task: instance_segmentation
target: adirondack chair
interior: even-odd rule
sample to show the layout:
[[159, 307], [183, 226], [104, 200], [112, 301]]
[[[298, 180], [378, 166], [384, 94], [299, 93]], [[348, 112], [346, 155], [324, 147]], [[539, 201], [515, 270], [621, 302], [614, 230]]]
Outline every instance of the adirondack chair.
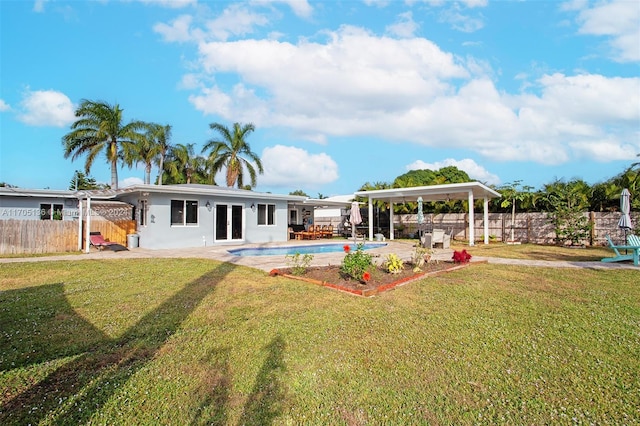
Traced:
[[[615, 256], [613, 257], [604, 258], [600, 261], [605, 262], [614, 262], [632, 260], [635, 266], [640, 266], [640, 236], [632, 235], [627, 236], [627, 245], [615, 245], [612, 241], [609, 235], [607, 235], [606, 238], [610, 248], [614, 250]], [[619, 251], [622, 250], [631, 251], [631, 253], [623, 254]]]

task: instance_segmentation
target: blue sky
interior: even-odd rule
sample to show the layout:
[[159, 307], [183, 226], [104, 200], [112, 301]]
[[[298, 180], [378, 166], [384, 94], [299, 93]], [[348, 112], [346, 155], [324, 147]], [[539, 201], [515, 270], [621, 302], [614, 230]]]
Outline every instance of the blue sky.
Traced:
[[[359, 0], [344, 1], [258, 0], [239, 2], [180, 0], [38, 1], [0, 1], [0, 180], [24, 188], [67, 189], [75, 169], [83, 169], [84, 159], [64, 159], [61, 139], [75, 118], [73, 112], [82, 99], [106, 101], [124, 108], [125, 123], [134, 119], [172, 125], [172, 143], [195, 143], [199, 150], [212, 136], [208, 123], [254, 123], [256, 130], [247, 140], [261, 158], [266, 172], [258, 177], [258, 190], [284, 194], [300, 188], [312, 196], [354, 193], [364, 182], [388, 182], [409, 170], [455, 165], [483, 183], [499, 185], [519, 180], [535, 188], [558, 179], [581, 178], [592, 184], [619, 174], [640, 155], [640, 3], [636, 0], [511, 1]], [[119, 170], [120, 185], [143, 182], [143, 167]], [[110, 182], [109, 166], [102, 156], [95, 161], [90, 174], [100, 182]]]

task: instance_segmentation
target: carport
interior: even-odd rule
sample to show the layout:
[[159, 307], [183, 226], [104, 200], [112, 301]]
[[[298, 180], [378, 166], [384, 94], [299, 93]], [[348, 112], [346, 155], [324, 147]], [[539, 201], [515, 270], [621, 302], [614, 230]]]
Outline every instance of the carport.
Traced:
[[[368, 199], [368, 206], [369, 218], [373, 217], [373, 200], [380, 200], [390, 203], [390, 226], [389, 233], [390, 239], [394, 240], [394, 220], [393, 205], [397, 203], [416, 202], [421, 196], [424, 202], [430, 202], [454, 200], [468, 200], [469, 228], [469, 245], [473, 246], [475, 241], [474, 220], [474, 203], [476, 199], [483, 199], [483, 223], [484, 243], [489, 244], [488, 217], [488, 204], [490, 199], [502, 197], [500, 193], [478, 182], [463, 183], [387, 189], [355, 192], [355, 197], [363, 197]], [[369, 220], [369, 241], [373, 241], [373, 221]]]

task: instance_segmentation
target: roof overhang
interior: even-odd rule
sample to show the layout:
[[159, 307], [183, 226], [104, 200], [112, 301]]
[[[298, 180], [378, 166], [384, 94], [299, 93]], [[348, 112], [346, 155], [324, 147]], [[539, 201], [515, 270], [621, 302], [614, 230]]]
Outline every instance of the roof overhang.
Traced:
[[309, 198], [304, 200], [303, 204], [307, 206], [311, 206], [315, 208], [339, 208], [348, 207], [351, 205], [351, 201], [345, 201], [325, 199], [315, 199]]
[[501, 194], [479, 182], [469, 182], [463, 183], [436, 185], [413, 187], [363, 191], [354, 192], [354, 196], [363, 197], [373, 200], [378, 199], [395, 203], [416, 202], [419, 196], [425, 202], [456, 200], [467, 200], [471, 192], [474, 198], [500, 198]]

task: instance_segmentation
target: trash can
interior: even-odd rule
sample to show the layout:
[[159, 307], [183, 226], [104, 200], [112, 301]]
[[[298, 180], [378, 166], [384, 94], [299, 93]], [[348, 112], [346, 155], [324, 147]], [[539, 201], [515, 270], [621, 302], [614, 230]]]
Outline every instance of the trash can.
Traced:
[[128, 248], [138, 248], [139, 246], [139, 235], [137, 234], [128, 234], [127, 237], [127, 242]]

